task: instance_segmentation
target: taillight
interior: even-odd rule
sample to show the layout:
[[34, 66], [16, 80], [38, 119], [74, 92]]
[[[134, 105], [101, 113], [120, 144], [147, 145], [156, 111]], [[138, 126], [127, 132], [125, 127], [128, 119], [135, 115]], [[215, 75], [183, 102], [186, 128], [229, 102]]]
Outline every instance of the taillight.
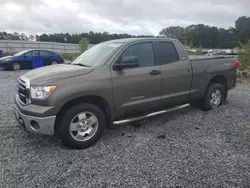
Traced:
[[240, 61], [234, 61], [235, 68], [238, 69], [239, 69], [240, 65]]

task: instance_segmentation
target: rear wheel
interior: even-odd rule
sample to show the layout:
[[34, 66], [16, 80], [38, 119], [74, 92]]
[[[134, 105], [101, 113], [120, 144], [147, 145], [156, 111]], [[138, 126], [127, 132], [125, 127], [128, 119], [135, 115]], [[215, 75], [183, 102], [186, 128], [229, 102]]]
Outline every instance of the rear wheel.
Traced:
[[58, 62], [57, 60], [52, 60], [51, 65], [55, 65], [59, 63]]
[[221, 84], [215, 83], [210, 83], [207, 88], [206, 92], [202, 101], [202, 109], [206, 111], [211, 110], [213, 108], [215, 108], [223, 104], [224, 100], [225, 93], [224, 88]]
[[96, 143], [101, 137], [104, 131], [105, 123], [105, 117], [103, 111], [95, 105], [87, 103], [84, 103], [73, 107], [67, 110], [65, 113], [61, 115], [60, 123], [57, 127], [57, 132], [60, 138], [65, 145], [71, 148], [78, 149], [88, 148]]
[[12, 69], [16, 71], [19, 70], [20, 70], [21, 66], [19, 62], [13, 62], [12, 65]]

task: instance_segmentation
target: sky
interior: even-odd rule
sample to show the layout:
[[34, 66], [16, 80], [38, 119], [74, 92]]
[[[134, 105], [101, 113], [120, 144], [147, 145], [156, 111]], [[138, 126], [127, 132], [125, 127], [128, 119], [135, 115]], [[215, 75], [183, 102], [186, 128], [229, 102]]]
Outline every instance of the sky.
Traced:
[[0, 0], [0, 31], [15, 32], [22, 32], [26, 34], [57, 33], [80, 33], [92, 31], [96, 32], [125, 33], [136, 35], [158, 35], [162, 29], [171, 26], [187, 26], [191, 24], [196, 24], [200, 23], [225, 28], [234, 27], [235, 20], [241, 16], [250, 16], [250, 0]]

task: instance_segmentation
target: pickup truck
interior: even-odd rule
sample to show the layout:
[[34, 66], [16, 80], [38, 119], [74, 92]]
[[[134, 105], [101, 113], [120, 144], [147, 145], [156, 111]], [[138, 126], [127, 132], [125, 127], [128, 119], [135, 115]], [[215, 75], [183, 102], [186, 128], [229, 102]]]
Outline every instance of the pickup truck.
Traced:
[[178, 40], [163, 38], [131, 38], [108, 41], [98, 44], [83, 53], [71, 63], [39, 68], [29, 71], [18, 79], [18, 91], [15, 97], [15, 105], [14, 110], [17, 121], [29, 132], [47, 135], [57, 135], [67, 147], [79, 149], [90, 147], [98, 141], [107, 127], [139, 120], [156, 115], [183, 108], [193, 104], [200, 107], [206, 111], [220, 106], [227, 97], [228, 91], [236, 86], [236, 74], [240, 64], [233, 57], [209, 57], [203, 56], [189, 59], [183, 46]]

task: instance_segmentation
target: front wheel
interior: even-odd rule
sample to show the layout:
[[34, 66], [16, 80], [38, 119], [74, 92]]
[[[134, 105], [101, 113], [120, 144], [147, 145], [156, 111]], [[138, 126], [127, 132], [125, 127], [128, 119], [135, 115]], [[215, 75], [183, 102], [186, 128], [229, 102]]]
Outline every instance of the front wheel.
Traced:
[[57, 132], [60, 138], [65, 145], [71, 148], [76, 149], [82, 149], [87, 148], [95, 144], [101, 137], [104, 131], [105, 123], [105, 117], [103, 111], [95, 105], [87, 103], [83, 103], [73, 107], [67, 110], [62, 116], [60, 120], [60, 124], [57, 127]]
[[224, 100], [225, 92], [224, 87], [220, 84], [216, 83], [213, 83], [209, 84], [206, 90], [206, 92], [203, 99], [203, 107], [202, 105], [203, 110], [207, 111], [217, 107], [223, 104]]
[[13, 62], [12, 65], [12, 69], [16, 71], [19, 70], [20, 70], [21, 66], [19, 62]]

